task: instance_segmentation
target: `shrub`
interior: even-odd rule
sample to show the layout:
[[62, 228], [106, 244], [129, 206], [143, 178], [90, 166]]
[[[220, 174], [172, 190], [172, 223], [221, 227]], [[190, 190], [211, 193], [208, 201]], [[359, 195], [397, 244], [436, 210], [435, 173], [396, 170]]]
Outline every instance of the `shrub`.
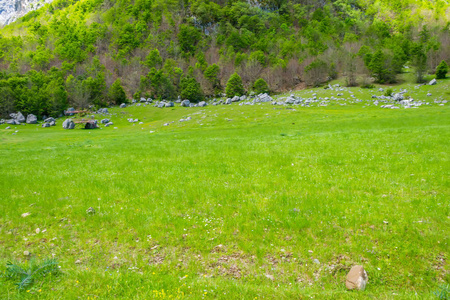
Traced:
[[385, 92], [385, 96], [392, 96], [393, 92], [392, 88], [388, 88]]
[[443, 59], [440, 64], [438, 66], [436, 70], [436, 79], [445, 79], [448, 71], [448, 66], [447, 64]]
[[268, 85], [264, 79], [260, 78], [256, 80], [253, 86], [253, 88], [254, 92], [258, 94], [265, 93], [269, 93], [269, 89]]
[[46, 275], [51, 274], [56, 275], [60, 273], [57, 260], [53, 259], [48, 259], [43, 261], [39, 263], [35, 259], [31, 259], [27, 265], [23, 265], [15, 264], [8, 262], [6, 266], [5, 278], [17, 281], [16, 286], [21, 290], [31, 286], [35, 281], [42, 280]]
[[226, 89], [226, 93], [227, 97], [240, 96], [244, 95], [245, 93], [242, 80], [240, 76], [236, 73], [235, 73], [230, 76], [230, 77], [227, 83]]
[[220, 80], [219, 78], [220, 68], [217, 64], [213, 64], [209, 66], [208, 66], [204, 73], [205, 78], [206, 78], [211, 85], [214, 91], [216, 92], [221, 90]]
[[119, 77], [111, 86], [109, 90], [108, 97], [111, 102], [118, 105], [119, 104], [128, 102], [127, 101], [126, 94], [121, 84], [121, 81]]
[[181, 79], [180, 88], [181, 86], [181, 94], [180, 94], [183, 99], [187, 99], [193, 102], [196, 102], [201, 101], [204, 99], [204, 95], [200, 85], [195, 78], [189, 75], [187, 75]]

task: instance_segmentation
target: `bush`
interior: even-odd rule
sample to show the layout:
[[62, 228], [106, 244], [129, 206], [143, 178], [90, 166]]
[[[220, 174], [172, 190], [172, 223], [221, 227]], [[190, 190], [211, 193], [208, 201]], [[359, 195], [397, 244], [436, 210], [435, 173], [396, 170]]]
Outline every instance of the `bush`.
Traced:
[[447, 64], [443, 59], [440, 64], [438, 66], [436, 70], [436, 79], [445, 79], [448, 71], [448, 66]]
[[388, 88], [385, 92], [385, 96], [392, 96], [393, 92], [392, 88]]
[[204, 100], [204, 95], [199, 83], [197, 81], [193, 76], [187, 75], [181, 79], [180, 88], [181, 86], [181, 96], [183, 99], [187, 99], [193, 102], [196, 102]]
[[230, 77], [227, 83], [226, 89], [226, 93], [227, 97], [241, 96], [245, 94], [245, 91], [241, 77], [236, 73], [235, 73], [230, 76]]
[[253, 86], [253, 88], [254, 92], [258, 94], [265, 93], [269, 93], [269, 89], [268, 85], [264, 79], [260, 78], [257, 80], [256, 80]]
[[109, 100], [113, 103], [117, 105], [128, 102], [127, 101], [126, 94], [121, 84], [121, 81], [119, 77], [111, 86], [109, 90], [108, 97]]

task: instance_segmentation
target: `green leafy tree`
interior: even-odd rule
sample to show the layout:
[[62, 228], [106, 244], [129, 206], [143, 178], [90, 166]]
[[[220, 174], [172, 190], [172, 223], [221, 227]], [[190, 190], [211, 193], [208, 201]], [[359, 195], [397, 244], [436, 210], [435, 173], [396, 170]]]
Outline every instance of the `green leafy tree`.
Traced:
[[121, 84], [121, 81], [119, 77], [111, 86], [108, 93], [108, 100], [117, 105], [118, 105], [122, 103], [127, 103], [127, 99], [125, 91]]
[[233, 73], [230, 77], [227, 83], [226, 88], [226, 93], [227, 97], [240, 96], [244, 95], [245, 91], [241, 77], [236, 73]]
[[211, 85], [214, 91], [214, 92], [218, 92], [222, 90], [222, 89], [219, 76], [220, 72], [220, 67], [216, 64], [212, 64], [205, 70], [204, 75], [205, 77]]
[[183, 99], [187, 99], [193, 102], [198, 102], [204, 100], [204, 95], [200, 85], [194, 77], [189, 75], [185, 75], [181, 80], [180, 86], [181, 88], [181, 92], [180, 94]]
[[256, 80], [253, 86], [253, 89], [255, 93], [259, 94], [264, 93], [268, 93], [270, 92], [269, 87], [265, 80], [261, 78], [260, 78]]
[[162, 59], [160, 55], [160, 53], [158, 49], [152, 49], [146, 57], [144, 64], [150, 68], [160, 68], [162, 64]]
[[443, 59], [440, 64], [438, 66], [436, 70], [436, 79], [445, 79], [449, 68], [447, 64]]
[[414, 66], [416, 74], [416, 80], [419, 84], [420, 83], [424, 82], [424, 76], [426, 72], [427, 68], [427, 58], [424, 45], [420, 43], [415, 43], [417, 44], [414, 44], [411, 51], [412, 57], [412, 65]]

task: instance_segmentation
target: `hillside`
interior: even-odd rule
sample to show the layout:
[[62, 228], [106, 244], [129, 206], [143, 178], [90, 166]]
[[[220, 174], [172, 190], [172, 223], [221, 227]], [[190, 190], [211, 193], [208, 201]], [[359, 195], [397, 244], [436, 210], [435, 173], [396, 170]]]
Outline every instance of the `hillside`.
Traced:
[[347, 86], [370, 86], [374, 80], [379, 83], [395, 83], [406, 65], [416, 71], [417, 81], [421, 82], [427, 73], [434, 73], [437, 65], [443, 60], [450, 61], [449, 1], [396, 0], [392, 1], [369, 0], [305, 1], [230, 1], [191, 0], [187, 1], [137, 0], [57, 0], [25, 16], [0, 30], [0, 114], [4, 117], [17, 110], [42, 116], [56, 116], [69, 106], [82, 108], [92, 105], [97, 107], [124, 102], [133, 98], [175, 99], [179, 96], [195, 101], [224, 92], [229, 78], [235, 72], [240, 75], [246, 94], [256, 89], [255, 82], [262, 78], [272, 93], [320, 85], [336, 77], [345, 78]]
[[30, 11], [38, 9], [46, 3], [50, 3], [54, 0], [13, 0], [15, 1], [7, 0], [0, 0], [0, 26], [7, 25], [13, 22], [19, 18], [22, 17]]

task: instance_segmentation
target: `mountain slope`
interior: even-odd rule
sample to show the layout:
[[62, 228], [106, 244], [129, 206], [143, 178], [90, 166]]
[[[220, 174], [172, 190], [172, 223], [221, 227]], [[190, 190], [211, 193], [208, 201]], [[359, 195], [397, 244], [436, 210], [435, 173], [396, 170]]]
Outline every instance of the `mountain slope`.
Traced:
[[[129, 97], [148, 97], [173, 99], [180, 95], [197, 99], [223, 92], [229, 78], [235, 72], [239, 74], [247, 93], [251, 91], [256, 80], [263, 78], [272, 92], [286, 91], [301, 86], [319, 85], [338, 76], [345, 76], [349, 85], [368, 85], [373, 77], [378, 83], [395, 82], [404, 65], [410, 65], [418, 70], [417, 78], [420, 82], [426, 72], [433, 73], [436, 66], [443, 60], [450, 60], [449, 20], [450, 6], [446, 0], [425, 1], [419, 0], [363, 0], [311, 1], [307, 0], [223, 1], [193, 0], [180, 1], [144, 0], [57, 0], [27, 15], [0, 31], [0, 64], [5, 92], [0, 104], [0, 113], [5, 114], [11, 109], [29, 109], [37, 114], [55, 114], [68, 105], [83, 107], [91, 104], [100, 106], [115, 102], [109, 91], [114, 82], [122, 86]], [[26, 86], [35, 86], [44, 99], [28, 104]], [[7, 81], [19, 77], [19, 85]]]

